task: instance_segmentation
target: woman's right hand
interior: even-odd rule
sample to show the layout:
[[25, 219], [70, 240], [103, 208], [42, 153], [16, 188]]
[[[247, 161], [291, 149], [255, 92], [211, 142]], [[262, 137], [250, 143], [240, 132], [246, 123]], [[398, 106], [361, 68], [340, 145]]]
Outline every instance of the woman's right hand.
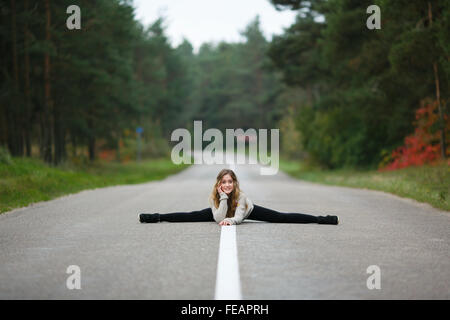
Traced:
[[224, 193], [224, 192], [221, 187], [222, 186], [218, 186], [217, 189], [217, 191], [219, 194]]

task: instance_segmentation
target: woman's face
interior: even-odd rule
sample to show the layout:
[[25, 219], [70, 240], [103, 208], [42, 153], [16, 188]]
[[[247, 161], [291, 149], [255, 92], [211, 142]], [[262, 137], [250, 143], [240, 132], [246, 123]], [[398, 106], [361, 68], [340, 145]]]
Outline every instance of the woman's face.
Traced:
[[222, 179], [220, 185], [222, 189], [226, 194], [230, 194], [233, 191], [234, 187], [234, 183], [232, 177], [228, 174], [227, 174], [222, 177]]

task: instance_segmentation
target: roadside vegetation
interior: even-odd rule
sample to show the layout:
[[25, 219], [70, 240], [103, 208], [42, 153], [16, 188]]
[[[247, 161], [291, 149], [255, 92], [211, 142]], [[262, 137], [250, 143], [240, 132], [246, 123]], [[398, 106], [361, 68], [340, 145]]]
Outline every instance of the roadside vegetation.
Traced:
[[159, 180], [178, 172], [187, 167], [187, 165], [176, 165], [168, 158], [153, 159], [140, 162], [132, 162], [124, 163], [97, 161], [88, 165], [67, 163], [54, 167], [47, 165], [41, 160], [30, 158], [4, 158], [0, 163], [0, 214], [14, 208], [23, 207], [35, 202], [50, 200], [60, 196], [81, 191], [81, 190], [105, 187], [115, 185], [143, 183], [154, 180]]
[[280, 163], [280, 169], [294, 177], [303, 180], [325, 184], [385, 191], [403, 197], [411, 198], [421, 202], [428, 203], [434, 207], [441, 209], [450, 211], [450, 166], [446, 163], [441, 163], [434, 165], [424, 165], [416, 167], [413, 166], [401, 169], [389, 171], [347, 169], [343, 168], [334, 170], [326, 170], [303, 162], [283, 160]]

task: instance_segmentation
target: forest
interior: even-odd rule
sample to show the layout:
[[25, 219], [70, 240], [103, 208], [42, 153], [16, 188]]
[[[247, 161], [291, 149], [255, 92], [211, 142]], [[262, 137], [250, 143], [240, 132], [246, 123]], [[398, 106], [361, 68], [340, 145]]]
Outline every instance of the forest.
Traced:
[[[259, 16], [254, 17], [241, 32], [242, 42], [204, 43], [196, 53], [187, 38], [177, 46], [172, 45], [167, 34], [167, 20], [162, 16], [147, 27], [136, 19], [132, 1], [118, 0], [9, 0], [0, 2], [1, 21], [0, 148], [16, 157], [37, 157], [52, 165], [75, 159], [93, 161], [99, 158], [121, 161], [134, 158], [137, 146], [136, 128], [142, 128], [142, 155], [149, 158], [170, 155], [170, 133], [177, 128], [192, 128], [194, 120], [202, 120], [204, 128], [267, 128], [280, 128], [281, 155], [290, 159], [307, 159], [328, 168], [396, 168], [448, 158], [450, 154], [449, 82], [450, 66], [450, 2], [443, 0], [327, 0], [270, 0], [276, 10], [293, 10], [298, 13], [295, 22], [282, 33], [269, 39], [262, 33]], [[81, 10], [81, 29], [68, 29], [66, 8], [76, 4]], [[381, 29], [366, 28], [369, 5], [378, 5], [381, 13]]]

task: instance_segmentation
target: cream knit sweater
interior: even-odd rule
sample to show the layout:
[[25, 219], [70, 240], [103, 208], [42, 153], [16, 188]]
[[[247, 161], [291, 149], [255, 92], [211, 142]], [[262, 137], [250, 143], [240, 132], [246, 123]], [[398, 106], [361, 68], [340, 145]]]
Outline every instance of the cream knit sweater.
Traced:
[[230, 218], [225, 218], [227, 213], [228, 207], [227, 201], [228, 197], [226, 193], [220, 193], [219, 207], [217, 209], [215, 206], [214, 201], [211, 197], [209, 200], [210, 206], [211, 207], [214, 219], [218, 223], [224, 220], [228, 221], [232, 224], [240, 224], [244, 219], [248, 217], [253, 210], [254, 206], [251, 200], [241, 191], [238, 201], [238, 205], [235, 211], [234, 217]]

